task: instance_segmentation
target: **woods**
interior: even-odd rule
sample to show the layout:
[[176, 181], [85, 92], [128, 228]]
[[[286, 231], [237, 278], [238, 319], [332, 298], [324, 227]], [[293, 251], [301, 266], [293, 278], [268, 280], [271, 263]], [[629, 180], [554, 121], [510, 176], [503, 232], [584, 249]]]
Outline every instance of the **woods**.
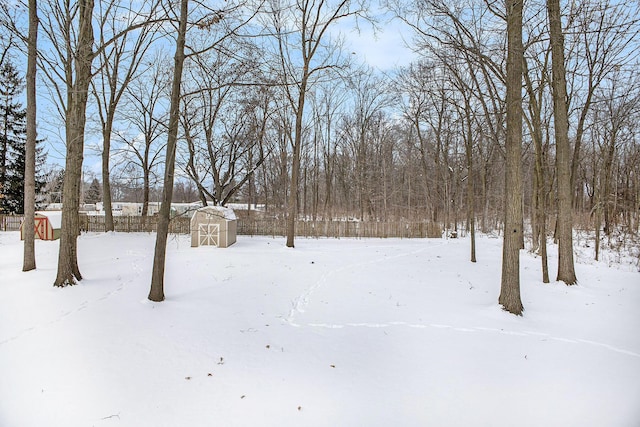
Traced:
[[[38, 65], [38, 103], [47, 105], [46, 113], [39, 106], [37, 123], [33, 94], [27, 104], [27, 147], [34, 147], [34, 127], [52, 145], [56, 127], [64, 153], [63, 228], [56, 286], [65, 286], [81, 279], [76, 246], [84, 158], [99, 153], [106, 232], [114, 229], [111, 206], [119, 187], [140, 189], [144, 203], [163, 191], [161, 217], [169, 221], [173, 184], [193, 187], [193, 201], [223, 205], [231, 202], [264, 205], [264, 216], [288, 221], [286, 246], [293, 247], [297, 220], [424, 221], [436, 223], [444, 235], [463, 231], [470, 236], [470, 261], [482, 257], [474, 249], [475, 230], [500, 233], [504, 239], [501, 305], [518, 315], [522, 310], [518, 289], [518, 253], [524, 247], [541, 255], [541, 279], [548, 283], [547, 242], [559, 243], [557, 280], [570, 285], [578, 283], [574, 268], [572, 232], [577, 228], [593, 230], [596, 253], [603, 240], [640, 233], [640, 90], [639, 57], [640, 5], [606, 0], [510, 2], [503, 8], [492, 2], [466, 0], [460, 2], [387, 0], [382, 10], [360, 1], [260, 1], [194, 2], [182, 23], [175, 13], [187, 4], [80, 1], [72, 5], [49, 0], [2, 10], [2, 46], [7, 59], [24, 57], [38, 42], [38, 56], [29, 63], [28, 89]], [[369, 66], [349, 42], [350, 31], [377, 33], [391, 20], [404, 26], [405, 41], [416, 53], [409, 63], [380, 71]], [[167, 61], [182, 36], [186, 47], [182, 63]], [[28, 12], [39, 13], [38, 34], [27, 31]]]

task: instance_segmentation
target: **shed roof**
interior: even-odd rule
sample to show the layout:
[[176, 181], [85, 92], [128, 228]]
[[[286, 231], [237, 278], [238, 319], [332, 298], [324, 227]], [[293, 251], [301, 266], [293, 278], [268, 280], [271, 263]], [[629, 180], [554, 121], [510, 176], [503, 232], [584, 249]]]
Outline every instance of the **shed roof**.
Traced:
[[62, 211], [37, 211], [36, 214], [44, 216], [48, 218], [50, 224], [53, 229], [59, 229], [61, 228], [62, 220]]
[[227, 220], [236, 220], [237, 218], [233, 209], [228, 208], [223, 206], [208, 206], [197, 209], [196, 213], [203, 212], [219, 216]]

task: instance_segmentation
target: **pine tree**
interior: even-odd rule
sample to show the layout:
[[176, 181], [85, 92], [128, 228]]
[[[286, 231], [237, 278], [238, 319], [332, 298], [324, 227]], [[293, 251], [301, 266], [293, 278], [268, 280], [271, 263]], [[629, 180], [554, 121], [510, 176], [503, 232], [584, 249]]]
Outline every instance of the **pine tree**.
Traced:
[[12, 160], [11, 151], [20, 144], [24, 144], [26, 133], [25, 121], [26, 117], [26, 111], [16, 99], [23, 89], [23, 82], [14, 66], [11, 62], [7, 61], [0, 66], [0, 185], [3, 196], [0, 200], [0, 212], [5, 213], [16, 212], [11, 207], [14, 203], [11, 196], [12, 186], [9, 181]]
[[[9, 164], [7, 170], [6, 189], [5, 193], [6, 197], [4, 200], [6, 207], [6, 211], [10, 213], [23, 214], [24, 206], [24, 191], [26, 150], [25, 139], [21, 139], [20, 143], [11, 146]], [[35, 188], [36, 195], [40, 194], [45, 185], [46, 180], [43, 174], [37, 171], [42, 171], [46, 159], [46, 155], [43, 151], [42, 147], [36, 146], [36, 165]], [[40, 208], [41, 203], [36, 198], [36, 209]], [[38, 145], [41, 142], [37, 141]]]
[[94, 204], [102, 200], [101, 189], [101, 185], [97, 178], [94, 178], [88, 189], [85, 194], [84, 200], [86, 204], [87, 203]]
[[[24, 199], [26, 131], [26, 110], [17, 99], [23, 89], [23, 81], [13, 64], [7, 61], [0, 68], [0, 185], [2, 189], [2, 198], [0, 198], [0, 212], [22, 214], [24, 207]], [[46, 158], [42, 148], [38, 147], [36, 151], [36, 169], [43, 170], [40, 166], [44, 165]], [[41, 190], [44, 184], [44, 177], [36, 174], [36, 194]]]

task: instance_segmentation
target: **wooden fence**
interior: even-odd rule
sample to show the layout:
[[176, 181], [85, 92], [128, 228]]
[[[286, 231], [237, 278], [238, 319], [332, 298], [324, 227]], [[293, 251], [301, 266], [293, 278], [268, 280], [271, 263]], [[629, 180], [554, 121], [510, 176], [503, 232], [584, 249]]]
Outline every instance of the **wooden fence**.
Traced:
[[[402, 221], [390, 222], [332, 221], [296, 221], [296, 236], [303, 237], [329, 237], [336, 238], [347, 237], [362, 238], [373, 237], [380, 238], [391, 237], [410, 238], [441, 237], [443, 231], [438, 224], [433, 222], [406, 222]], [[286, 236], [286, 222], [282, 219], [270, 219], [238, 218], [238, 235], [255, 236]], [[147, 232], [153, 232], [157, 231], [158, 217], [122, 216], [113, 217], [115, 231], [126, 233]], [[94, 216], [80, 215], [80, 228], [84, 231], [100, 232], [104, 231], [104, 216]], [[190, 218], [186, 217], [177, 217], [172, 219], [169, 225], [169, 232], [176, 234], [189, 234]], [[0, 231], [19, 231], [23, 216], [6, 216], [0, 215]]]
[[0, 215], [0, 231], [18, 231], [23, 220], [23, 216], [9, 215]]
[[[114, 231], [119, 232], [156, 232], [158, 219], [156, 216], [145, 217], [137, 216], [114, 216]], [[103, 232], [105, 229], [105, 216], [85, 216], [81, 218], [81, 229], [85, 231], [96, 232]], [[184, 217], [176, 217], [171, 219], [169, 226], [169, 233], [176, 234], [190, 234], [190, 218]]]
[[[298, 220], [296, 224], [296, 236], [302, 237], [359, 238], [412, 238], [441, 237], [442, 230], [437, 223], [429, 222], [407, 222], [401, 221], [387, 222], [325, 221], [306, 221]], [[237, 235], [247, 235], [286, 236], [286, 223], [284, 219], [267, 219], [239, 218], [237, 224]], [[116, 232], [155, 232], [157, 228], [157, 217], [114, 216], [114, 227]], [[82, 231], [100, 232], [104, 231], [105, 216], [89, 216], [81, 215], [81, 227]], [[176, 234], [188, 234], [190, 230], [190, 217], [176, 217], [171, 220], [169, 232]], [[0, 216], [0, 230], [5, 231], [19, 230], [22, 216]]]
[[[442, 231], [437, 224], [429, 222], [366, 222], [344, 221], [306, 221], [298, 220], [295, 227], [296, 236], [304, 237], [357, 238], [410, 238], [441, 237]], [[278, 220], [238, 219], [238, 235], [245, 235], [286, 236], [286, 220]]]

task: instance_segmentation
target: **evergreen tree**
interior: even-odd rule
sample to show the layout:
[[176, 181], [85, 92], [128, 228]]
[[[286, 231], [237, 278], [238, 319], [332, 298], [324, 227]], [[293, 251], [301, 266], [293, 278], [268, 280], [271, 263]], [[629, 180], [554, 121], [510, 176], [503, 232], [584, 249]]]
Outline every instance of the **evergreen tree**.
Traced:
[[87, 203], [94, 204], [102, 200], [101, 189], [101, 185], [97, 178], [94, 178], [88, 189], [85, 194], [84, 200], [86, 204]]
[[51, 203], [63, 203], [62, 193], [65, 173], [64, 169], [62, 169], [53, 177], [51, 187], [50, 193], [51, 195], [50, 199]]
[[[26, 110], [17, 99], [23, 89], [23, 82], [18, 72], [11, 62], [7, 61], [0, 67], [0, 184], [2, 195], [0, 199], [0, 213], [23, 213], [24, 203], [25, 161], [26, 121]], [[46, 158], [42, 148], [38, 147], [36, 151], [36, 169], [41, 171]], [[36, 194], [43, 187], [45, 178], [41, 175], [36, 175]]]
[[[22, 139], [21, 143], [11, 147], [9, 164], [7, 170], [7, 177], [5, 186], [5, 190], [4, 208], [8, 213], [23, 214], [24, 204], [25, 161], [26, 155], [25, 139]], [[36, 146], [36, 166], [35, 187], [36, 195], [41, 194], [46, 182], [46, 178], [42, 173], [43, 167], [46, 159], [46, 155], [43, 151], [42, 147]], [[36, 197], [36, 209], [40, 208], [41, 204]]]
[[10, 150], [16, 143], [17, 139], [24, 139], [26, 131], [24, 124], [26, 116], [26, 112], [15, 99], [22, 89], [22, 82], [17, 72], [13, 66], [9, 61], [4, 61], [0, 67], [0, 190], [2, 193], [0, 200], [0, 213], [8, 213], [7, 205], [9, 202], [8, 186], [7, 178], [9, 169], [10, 157]]

